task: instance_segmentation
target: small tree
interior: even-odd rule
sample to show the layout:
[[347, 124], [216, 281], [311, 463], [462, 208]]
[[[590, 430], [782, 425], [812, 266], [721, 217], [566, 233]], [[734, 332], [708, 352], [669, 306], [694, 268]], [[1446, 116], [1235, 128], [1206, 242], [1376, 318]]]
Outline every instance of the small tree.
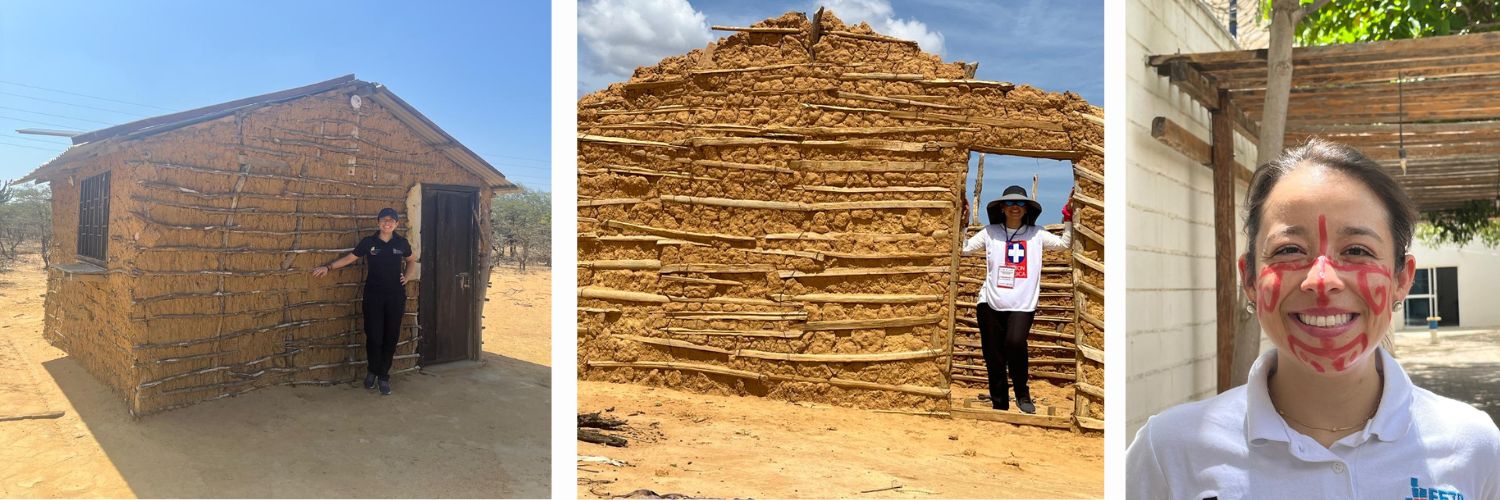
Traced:
[[[503, 259], [505, 247], [509, 246], [511, 258], [517, 259], [520, 271], [524, 272], [528, 262], [534, 259], [550, 266], [551, 224], [550, 193], [530, 190], [523, 188], [521, 192], [498, 196], [492, 202], [491, 208], [492, 226], [494, 230], [495, 254]], [[517, 246], [520, 250], [520, 256], [516, 255]]]
[[0, 255], [7, 259], [14, 259], [18, 257], [18, 247], [29, 241], [40, 241], [44, 264], [48, 263], [47, 247], [50, 242], [51, 228], [51, 209], [50, 190], [45, 186], [30, 185], [16, 186], [9, 181], [0, 190]]

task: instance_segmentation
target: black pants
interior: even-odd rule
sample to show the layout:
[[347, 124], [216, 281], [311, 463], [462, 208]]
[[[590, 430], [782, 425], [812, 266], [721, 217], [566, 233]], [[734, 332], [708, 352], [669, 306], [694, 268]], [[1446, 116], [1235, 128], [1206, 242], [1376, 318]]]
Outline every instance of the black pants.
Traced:
[[368, 366], [368, 372], [376, 375], [379, 380], [389, 380], [389, 373], [400, 337], [401, 328], [406, 300], [405, 295], [379, 294], [372, 295], [366, 294], [363, 300], [364, 325]]
[[986, 366], [991, 400], [997, 404], [1008, 404], [1009, 399], [1007, 377], [1007, 370], [1014, 385], [1017, 400], [1030, 399], [1028, 383], [1029, 377], [1027, 340], [1036, 311], [994, 311], [987, 304], [981, 303], [977, 307], [977, 316], [981, 337], [982, 351]]

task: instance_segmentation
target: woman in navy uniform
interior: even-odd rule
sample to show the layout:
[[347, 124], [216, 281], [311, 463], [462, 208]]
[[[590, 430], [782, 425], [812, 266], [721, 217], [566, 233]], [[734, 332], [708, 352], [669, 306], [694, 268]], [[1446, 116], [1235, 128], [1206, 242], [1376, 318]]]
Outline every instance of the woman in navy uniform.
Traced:
[[313, 277], [325, 276], [329, 270], [344, 267], [365, 256], [369, 261], [363, 300], [364, 325], [368, 366], [363, 386], [368, 389], [378, 387], [382, 396], [391, 394], [389, 372], [400, 336], [400, 330], [405, 309], [406, 295], [404, 286], [416, 271], [416, 258], [408, 241], [395, 232], [400, 217], [394, 208], [383, 208], [377, 215], [379, 228], [377, 232], [362, 239], [352, 251], [327, 265], [313, 268]]

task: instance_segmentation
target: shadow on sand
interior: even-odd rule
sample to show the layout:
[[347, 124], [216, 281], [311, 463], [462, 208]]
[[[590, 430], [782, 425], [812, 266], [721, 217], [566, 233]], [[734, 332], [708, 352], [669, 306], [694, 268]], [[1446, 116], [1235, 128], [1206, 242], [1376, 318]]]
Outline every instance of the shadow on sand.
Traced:
[[1500, 362], [1478, 362], [1441, 365], [1419, 363], [1404, 364], [1403, 368], [1407, 371], [1414, 384], [1440, 395], [1465, 402], [1486, 413], [1495, 421], [1500, 423]]
[[422, 497], [546, 497], [550, 495], [550, 367], [485, 352], [482, 361], [439, 366], [393, 377], [394, 395], [383, 397], [354, 384], [325, 387], [276, 387], [136, 419], [130, 417], [123, 402], [69, 357], [43, 363], [137, 497]]

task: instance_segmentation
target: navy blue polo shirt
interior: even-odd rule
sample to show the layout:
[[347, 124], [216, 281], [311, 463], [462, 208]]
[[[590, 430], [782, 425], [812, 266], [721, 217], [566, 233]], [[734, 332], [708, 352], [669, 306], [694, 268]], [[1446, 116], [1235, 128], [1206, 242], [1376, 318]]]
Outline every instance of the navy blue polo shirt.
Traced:
[[393, 233], [390, 241], [381, 241], [377, 233], [373, 235], [364, 237], [356, 246], [352, 253], [359, 257], [366, 258], [368, 271], [365, 289], [365, 295], [381, 294], [404, 295], [406, 291], [400, 281], [402, 271], [400, 263], [413, 253], [409, 242], [397, 233]]

